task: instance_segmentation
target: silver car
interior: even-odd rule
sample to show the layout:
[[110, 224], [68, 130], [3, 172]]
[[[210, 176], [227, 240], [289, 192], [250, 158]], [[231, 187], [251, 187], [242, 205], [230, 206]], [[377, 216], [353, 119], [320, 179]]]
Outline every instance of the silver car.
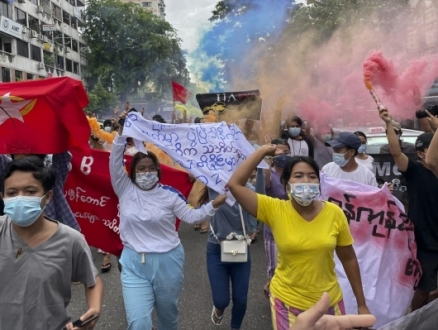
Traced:
[[[341, 132], [347, 131], [353, 133], [357, 131], [362, 131], [367, 137], [368, 146], [367, 149], [367, 154], [379, 154], [382, 146], [388, 143], [386, 135], [386, 127], [380, 126], [374, 126], [372, 127], [353, 127], [333, 128], [335, 136]], [[425, 133], [421, 131], [408, 129], [402, 129], [402, 141], [410, 143], [415, 144], [417, 137], [423, 133]]]

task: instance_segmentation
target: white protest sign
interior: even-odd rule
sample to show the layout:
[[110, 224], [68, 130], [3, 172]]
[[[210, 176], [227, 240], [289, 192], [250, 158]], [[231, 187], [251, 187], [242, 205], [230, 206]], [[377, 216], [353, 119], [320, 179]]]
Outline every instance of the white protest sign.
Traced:
[[[343, 209], [350, 224], [350, 230], [355, 241], [353, 246], [357, 256], [360, 268], [362, 282], [367, 304], [372, 314], [376, 316], [377, 320], [375, 327], [379, 327], [398, 319], [404, 315], [413, 297], [414, 287], [418, 282], [421, 276], [421, 268], [416, 256], [416, 247], [413, 229], [413, 225], [404, 212], [403, 205], [391, 194], [386, 186], [380, 189], [346, 180], [334, 179], [322, 174], [321, 181], [321, 190], [323, 199], [335, 203]], [[357, 314], [357, 306], [355, 297], [340, 261], [336, 257], [336, 270], [343, 294], [347, 314]]]
[[[225, 186], [236, 168], [246, 160], [249, 155], [253, 153], [254, 149], [244, 136], [240, 129], [235, 125], [228, 125], [224, 122], [215, 124], [165, 124], [146, 120], [136, 113], [131, 111], [126, 118], [123, 135], [138, 140], [152, 143], [169, 155], [174, 161], [187, 170], [199, 180], [215, 191], [222, 194], [226, 192]], [[259, 167], [268, 168], [267, 163], [263, 162]], [[230, 203], [235, 202], [229, 194]]]

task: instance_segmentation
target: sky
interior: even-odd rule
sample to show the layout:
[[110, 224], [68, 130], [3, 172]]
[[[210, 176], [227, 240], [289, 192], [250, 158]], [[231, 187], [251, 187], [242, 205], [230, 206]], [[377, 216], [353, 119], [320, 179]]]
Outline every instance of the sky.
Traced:
[[178, 35], [182, 40], [182, 50], [192, 51], [195, 50], [200, 37], [202, 29], [207, 27], [210, 24], [208, 20], [211, 16], [211, 14], [218, 0], [165, 0], [166, 8], [166, 20], [174, 26], [178, 33]]

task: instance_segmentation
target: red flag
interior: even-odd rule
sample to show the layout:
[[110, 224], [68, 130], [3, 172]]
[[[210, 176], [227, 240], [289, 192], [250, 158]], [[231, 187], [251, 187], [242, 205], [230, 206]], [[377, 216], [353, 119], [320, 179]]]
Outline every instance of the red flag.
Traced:
[[[93, 149], [90, 158], [77, 149], [71, 151], [73, 156], [72, 161], [72, 169], [68, 177], [64, 186], [64, 190], [66, 198], [81, 228], [81, 232], [85, 237], [89, 245], [103, 250], [114, 255], [119, 256], [123, 248], [119, 235], [119, 222], [118, 199], [113, 191], [110, 179], [109, 166], [109, 153]], [[185, 172], [161, 165], [163, 175], [160, 182], [164, 184], [172, 186], [178, 190], [187, 198], [193, 185], [190, 181], [187, 173]], [[125, 155], [126, 167], [129, 168], [132, 157]], [[179, 223], [179, 219], [176, 225], [176, 230]]]
[[0, 154], [26, 154], [31, 153], [44, 154], [61, 153], [72, 147], [78, 147], [84, 150], [89, 150], [88, 143], [90, 132], [90, 128], [83, 109], [88, 103], [88, 98], [81, 81], [66, 77], [0, 84]]
[[186, 104], [191, 94], [185, 87], [173, 81], [172, 81], [173, 101], [178, 101], [184, 104]]

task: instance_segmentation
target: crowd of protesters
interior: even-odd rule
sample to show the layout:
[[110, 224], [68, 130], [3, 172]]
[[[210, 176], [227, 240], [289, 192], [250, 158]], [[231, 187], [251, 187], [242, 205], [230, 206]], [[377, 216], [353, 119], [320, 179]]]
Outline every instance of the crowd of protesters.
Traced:
[[[178, 330], [178, 303], [184, 280], [184, 250], [174, 226], [176, 217], [208, 234], [206, 246], [207, 270], [213, 301], [211, 321], [219, 326], [232, 297], [230, 329], [240, 329], [246, 312], [251, 266], [250, 246], [246, 261], [234, 263], [221, 260], [221, 243], [232, 235], [237, 239], [249, 243], [256, 240], [259, 233], [258, 221], [262, 223], [267, 263], [267, 283], [263, 289], [270, 303], [273, 330], [303, 329], [345, 329], [358, 326], [372, 326], [375, 321], [365, 301], [360, 272], [347, 219], [342, 209], [333, 203], [319, 200], [321, 171], [328, 177], [379, 187], [372, 169], [373, 157], [367, 154], [367, 135], [361, 131], [335, 133], [329, 124], [307, 123], [296, 115], [283, 121], [279, 136], [254, 139], [253, 130], [242, 127], [245, 136], [257, 149], [231, 176], [227, 186], [237, 202], [233, 205], [226, 203], [226, 197], [198, 183], [188, 201], [175, 189], [160, 183], [162, 172], [157, 150], [147, 143], [148, 154], [140, 152], [130, 138], [123, 137], [123, 121], [131, 109], [128, 102], [119, 117], [104, 121], [101, 128], [90, 115], [90, 147], [109, 152], [111, 181], [120, 204], [120, 235], [124, 248], [119, 263], [128, 330], [152, 330], [152, 314], [155, 309], [158, 330]], [[0, 329], [80, 329], [71, 322], [66, 309], [70, 301], [72, 281], [84, 285], [88, 309], [81, 317], [82, 329], [94, 329], [102, 310], [103, 284], [93, 263], [91, 253], [63, 193], [63, 186], [69, 171], [70, 153], [56, 154], [48, 163], [45, 155], [0, 155], [0, 163], [2, 204], [0, 222], [0, 275], [3, 280], [0, 286]], [[422, 276], [411, 304], [412, 312], [422, 307], [436, 294], [438, 263], [438, 177], [438, 119], [427, 112], [427, 131], [419, 136], [413, 146], [402, 141], [402, 127], [394, 120], [387, 109], [381, 109], [379, 115], [386, 128], [388, 143], [380, 152], [391, 154], [407, 182], [409, 205], [408, 215], [414, 224], [418, 251], [417, 256], [422, 268]], [[343, 318], [345, 311], [343, 296], [334, 268], [334, 253], [341, 261], [355, 295], [359, 315]], [[194, 123], [204, 125], [220, 121], [220, 116], [211, 109], [204, 117], [193, 119]], [[170, 123], [181, 124], [193, 121], [184, 115], [180, 116], [173, 114]], [[111, 256], [104, 253], [101, 272], [111, 270]], [[133, 155], [128, 175], [123, 162], [123, 154]], [[257, 171], [257, 165], [265, 159], [271, 168]], [[162, 123], [167, 123], [159, 113], [150, 119]], [[417, 153], [418, 161], [410, 160], [405, 154]], [[163, 153], [170, 165], [176, 162]]]

